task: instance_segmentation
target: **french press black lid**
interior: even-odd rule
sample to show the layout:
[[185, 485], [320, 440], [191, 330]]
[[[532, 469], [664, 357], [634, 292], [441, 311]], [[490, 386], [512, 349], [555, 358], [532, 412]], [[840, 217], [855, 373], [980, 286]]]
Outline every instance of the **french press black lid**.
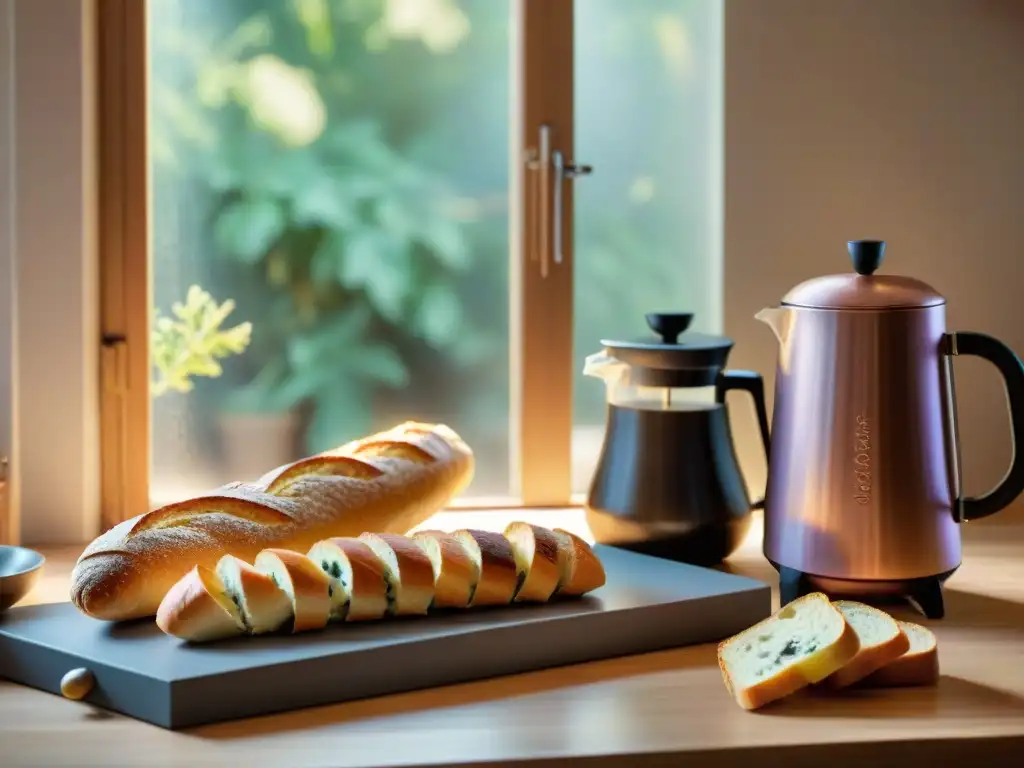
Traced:
[[602, 339], [601, 343], [607, 354], [629, 366], [628, 385], [678, 388], [710, 386], [715, 384], [719, 373], [725, 366], [734, 341], [728, 337], [699, 333], [686, 333], [694, 318], [694, 313], [649, 313], [644, 316], [648, 326], [660, 337], [626, 341]]

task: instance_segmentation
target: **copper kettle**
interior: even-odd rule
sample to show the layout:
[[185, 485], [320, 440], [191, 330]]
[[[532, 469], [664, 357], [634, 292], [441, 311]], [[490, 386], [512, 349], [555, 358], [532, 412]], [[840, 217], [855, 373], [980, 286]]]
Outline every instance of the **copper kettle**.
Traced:
[[1024, 443], [1024, 366], [1016, 354], [999, 340], [980, 333], [946, 331], [944, 298], [929, 285], [909, 277], [876, 274], [885, 253], [885, 242], [862, 240], [847, 243], [855, 272], [816, 278], [794, 287], [777, 307], [763, 310], [755, 316], [770, 326], [779, 342], [769, 475], [765, 503], [764, 554], [779, 571], [783, 604], [815, 588], [834, 594], [897, 593], [910, 598], [930, 618], [944, 615], [941, 584], [961, 563], [960, 523], [991, 515], [1012, 503], [1024, 490], [1024, 454], [1015, 450], [1009, 470], [997, 487], [981, 497], [966, 498], [962, 495], [952, 358], [971, 354], [994, 363], [1006, 382], [1014, 446]]

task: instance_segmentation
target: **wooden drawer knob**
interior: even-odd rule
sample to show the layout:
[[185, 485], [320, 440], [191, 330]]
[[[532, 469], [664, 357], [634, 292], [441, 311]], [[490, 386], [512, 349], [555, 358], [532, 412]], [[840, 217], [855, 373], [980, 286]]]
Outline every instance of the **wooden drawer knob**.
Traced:
[[85, 668], [76, 668], [66, 673], [62, 678], [60, 686], [62, 695], [67, 698], [73, 700], [79, 700], [86, 696], [93, 688], [95, 681], [93, 673]]

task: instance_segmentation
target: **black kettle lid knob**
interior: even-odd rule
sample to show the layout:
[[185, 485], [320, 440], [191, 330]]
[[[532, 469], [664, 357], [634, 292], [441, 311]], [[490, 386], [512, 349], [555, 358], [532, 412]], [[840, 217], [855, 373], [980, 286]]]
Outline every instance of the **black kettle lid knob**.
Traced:
[[883, 261], [886, 245], [885, 241], [877, 240], [854, 240], [847, 243], [848, 249], [854, 269], [860, 275], [871, 275], [877, 270]]
[[649, 313], [644, 316], [650, 329], [660, 335], [664, 344], [673, 345], [678, 342], [678, 338], [690, 325], [694, 317], [694, 313]]

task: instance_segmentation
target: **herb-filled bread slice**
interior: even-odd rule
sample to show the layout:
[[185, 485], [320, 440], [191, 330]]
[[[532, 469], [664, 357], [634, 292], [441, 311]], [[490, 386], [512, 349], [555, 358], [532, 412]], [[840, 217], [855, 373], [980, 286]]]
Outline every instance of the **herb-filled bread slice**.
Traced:
[[280, 588], [286, 593], [292, 604], [294, 620], [292, 630], [296, 633], [323, 628], [327, 625], [331, 610], [330, 579], [311, 559], [295, 551], [271, 548], [259, 552], [254, 564], [257, 570], [271, 577]]
[[841, 688], [849, 686], [888, 664], [903, 655], [910, 647], [910, 640], [896, 620], [883, 611], [860, 602], [840, 600], [833, 603], [838, 608], [857, 635], [860, 647], [857, 653], [849, 663], [830, 675], [823, 681], [823, 685], [832, 688]]
[[413, 533], [413, 540], [421, 547], [433, 566], [435, 585], [434, 599], [431, 608], [466, 608], [470, 605], [480, 574], [480, 566], [470, 558], [464, 546], [449, 533], [436, 530], [426, 530]]
[[386, 615], [388, 607], [388, 585], [385, 577], [384, 566], [380, 559], [366, 542], [354, 537], [337, 537], [318, 542], [310, 550], [307, 557], [321, 568], [330, 578], [331, 618], [353, 622], [378, 620]]
[[557, 537], [559, 548], [559, 584], [555, 594], [567, 596], [582, 595], [599, 588], [605, 584], [606, 578], [604, 567], [588, 543], [577, 535], [562, 529], [554, 529], [553, 533]]
[[364, 533], [358, 536], [373, 550], [384, 566], [384, 575], [388, 584], [390, 601], [387, 613], [398, 616], [426, 614], [434, 598], [435, 591], [433, 566], [423, 549], [410, 537], [404, 535]]
[[511, 602], [519, 585], [519, 574], [513, 549], [507, 538], [499, 533], [473, 529], [460, 529], [453, 534], [457, 541], [461, 544], [479, 572], [479, 576], [471, 602], [472, 607], [507, 605]]
[[524, 522], [517, 521], [508, 525], [503, 534], [512, 546], [518, 573], [518, 587], [514, 598], [516, 602], [547, 602], [559, 585], [561, 570], [559, 566], [559, 540], [552, 530]]
[[858, 636], [837, 607], [823, 593], [813, 593], [787, 604], [772, 616], [722, 642], [718, 648], [718, 662], [727, 688], [741, 707], [752, 710], [789, 695], [811, 684], [819, 682], [850, 662], [859, 650]]
[[291, 598], [277, 584], [272, 576], [259, 570], [252, 565], [231, 555], [225, 555], [218, 563], [215, 571], [229, 597], [239, 609], [242, 620], [250, 634], [262, 634], [276, 631], [293, 618], [293, 606]]
[[899, 626], [909, 640], [909, 648], [905, 653], [861, 680], [857, 686], [872, 687], [901, 687], [934, 685], [939, 681], [940, 669], [936, 636], [928, 629], [916, 623], [898, 621]]
[[171, 587], [156, 610], [156, 624], [165, 633], [190, 642], [206, 642], [246, 634], [246, 628], [237, 605], [233, 602], [216, 573], [207, 568], [197, 565]]

